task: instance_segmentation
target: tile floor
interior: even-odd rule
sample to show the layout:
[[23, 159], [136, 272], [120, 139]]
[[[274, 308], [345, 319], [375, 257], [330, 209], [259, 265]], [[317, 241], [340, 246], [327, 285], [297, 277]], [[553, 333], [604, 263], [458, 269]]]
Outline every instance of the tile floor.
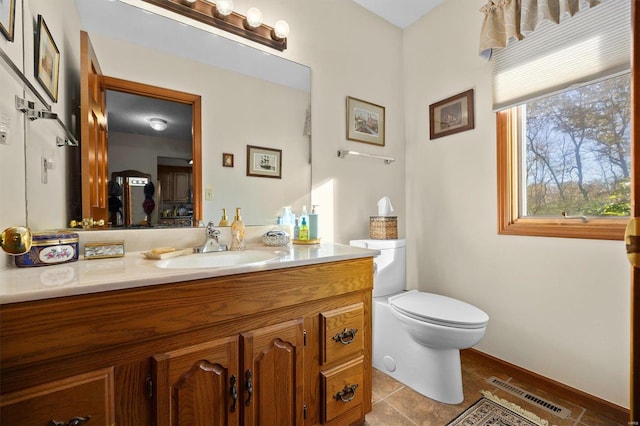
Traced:
[[[365, 426], [444, 426], [476, 401], [482, 397], [480, 390], [487, 390], [524, 408], [549, 421], [549, 425], [562, 426], [623, 426], [592, 411], [521, 382], [500, 371], [498, 366], [480, 364], [471, 357], [466, 356], [462, 350], [462, 367], [464, 394], [465, 399], [462, 404], [452, 405], [436, 402], [419, 394], [378, 370], [374, 369], [373, 378], [373, 409], [366, 417]], [[501, 390], [484, 381], [493, 376], [571, 410], [569, 419], [562, 419], [519, 398]]]

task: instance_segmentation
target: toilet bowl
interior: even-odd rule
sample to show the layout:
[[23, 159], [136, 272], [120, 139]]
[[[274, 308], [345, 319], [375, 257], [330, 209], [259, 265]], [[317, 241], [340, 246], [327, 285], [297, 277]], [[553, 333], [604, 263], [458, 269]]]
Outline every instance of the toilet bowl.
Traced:
[[351, 245], [379, 250], [381, 254], [375, 258], [376, 272], [374, 276], [373, 305], [373, 366], [425, 396], [444, 403], [457, 404], [464, 401], [459, 350], [470, 347], [478, 343], [484, 335], [489, 318], [487, 314], [475, 306], [449, 297], [415, 290], [404, 292], [406, 245], [405, 239], [397, 240], [352, 240]]

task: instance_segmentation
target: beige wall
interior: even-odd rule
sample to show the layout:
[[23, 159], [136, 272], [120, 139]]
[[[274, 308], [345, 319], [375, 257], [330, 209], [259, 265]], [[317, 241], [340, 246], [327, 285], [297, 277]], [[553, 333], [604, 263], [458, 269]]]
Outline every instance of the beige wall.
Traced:
[[[495, 116], [491, 111], [491, 65], [478, 57], [478, 35], [482, 20], [479, 9], [485, 0], [449, 0], [404, 32], [404, 50], [406, 142], [406, 179], [408, 238], [408, 286], [460, 298], [478, 306], [490, 315], [489, 329], [477, 348], [504, 360], [620, 405], [628, 406], [630, 273], [622, 242], [551, 238], [504, 236], [497, 235], [496, 148]], [[475, 89], [475, 130], [429, 141], [428, 105], [471, 88]]]

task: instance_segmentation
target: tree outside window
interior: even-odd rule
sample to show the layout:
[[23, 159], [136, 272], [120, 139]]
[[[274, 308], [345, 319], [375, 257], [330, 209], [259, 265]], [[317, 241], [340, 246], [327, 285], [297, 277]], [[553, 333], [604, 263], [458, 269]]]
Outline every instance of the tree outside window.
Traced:
[[500, 233], [524, 235], [540, 235], [587, 238], [621, 239], [625, 222], [613, 218], [628, 218], [630, 211], [630, 163], [631, 133], [630, 74], [624, 74], [532, 101], [498, 114], [499, 177], [502, 181], [499, 186]]

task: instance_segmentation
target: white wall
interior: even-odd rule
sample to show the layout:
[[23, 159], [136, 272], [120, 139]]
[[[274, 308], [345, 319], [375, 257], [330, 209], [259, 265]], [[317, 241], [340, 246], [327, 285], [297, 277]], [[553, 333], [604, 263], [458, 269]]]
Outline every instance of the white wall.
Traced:
[[[267, 23], [281, 18], [287, 20], [291, 26], [288, 47], [283, 56], [312, 67], [313, 158], [312, 171], [313, 194], [312, 203], [320, 205], [321, 236], [345, 244], [351, 239], [368, 237], [369, 216], [377, 214], [376, 202], [384, 195], [389, 195], [399, 219], [399, 234], [404, 235], [405, 224], [404, 157], [404, 124], [402, 68], [402, 31], [350, 1], [338, 0], [266, 0], [260, 3]], [[346, 140], [346, 99], [348, 95], [386, 107], [386, 145], [382, 147]], [[341, 148], [394, 157], [398, 161], [386, 166], [382, 161], [352, 157], [344, 159], [337, 158], [337, 151]], [[242, 12], [247, 9], [248, 0], [236, 2], [236, 9]]]
[[[0, 180], [3, 184], [1, 193], [3, 201], [0, 208], [0, 229], [17, 225], [26, 225], [29, 215], [29, 226], [36, 230], [57, 228], [64, 224], [68, 215], [65, 207], [67, 203], [66, 182], [71, 178], [66, 173], [69, 153], [68, 148], [57, 148], [56, 135], [65, 136], [52, 120], [27, 121], [23, 114], [15, 109], [13, 96], [17, 95], [31, 101], [36, 101], [35, 97], [24, 91], [3, 70], [0, 113], [9, 117], [9, 144], [0, 145]], [[9, 57], [15, 66], [23, 72], [27, 79], [65, 123], [75, 127], [75, 115], [79, 106], [77, 77], [79, 66], [79, 22], [73, 0], [61, 0], [54, 2], [46, 0], [24, 1], [25, 20], [23, 29], [23, 2], [16, 1], [14, 42], [9, 42], [0, 35], [0, 47]], [[42, 14], [60, 52], [59, 96], [56, 102], [49, 98], [34, 76], [34, 57], [35, 35], [38, 14]], [[55, 168], [48, 173], [47, 184], [42, 183], [40, 168], [42, 155], [55, 161]], [[1, 253], [0, 266], [11, 264], [13, 260]], [[26, 203], [25, 192], [30, 192], [29, 200], [43, 200], [45, 204]], [[42, 109], [42, 105], [37, 102], [37, 109]], [[29, 142], [25, 145], [25, 133]], [[25, 158], [35, 159], [25, 162]]]
[[[406, 166], [408, 258], [408, 287], [445, 294], [476, 304], [490, 315], [487, 334], [476, 348], [499, 358], [622, 406], [628, 406], [630, 312], [630, 275], [623, 242], [497, 235], [496, 141], [495, 116], [491, 111], [491, 65], [478, 57], [478, 36], [483, 17], [479, 10], [485, 0], [449, 0], [405, 31], [403, 48], [406, 137]], [[475, 130], [429, 141], [428, 105], [471, 88], [475, 89]]]

